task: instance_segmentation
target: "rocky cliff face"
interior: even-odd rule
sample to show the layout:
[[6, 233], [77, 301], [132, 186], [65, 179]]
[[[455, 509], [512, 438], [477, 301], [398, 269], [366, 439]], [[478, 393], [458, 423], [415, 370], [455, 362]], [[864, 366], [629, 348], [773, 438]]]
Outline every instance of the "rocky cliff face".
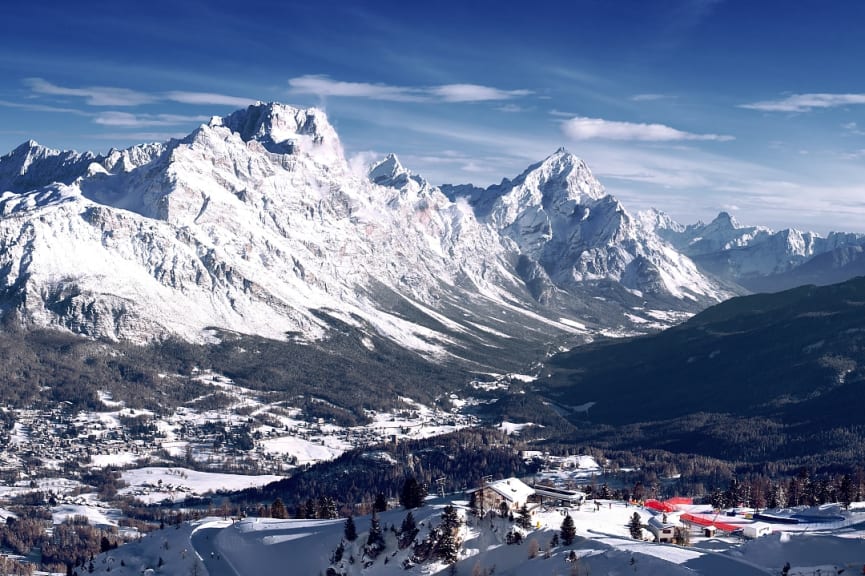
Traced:
[[459, 187], [469, 202], [457, 198], [456, 188], [439, 189], [402, 167], [394, 155], [372, 166], [367, 179], [350, 171], [337, 135], [320, 110], [259, 103], [204, 125], [182, 140], [139, 146], [101, 156], [47, 150], [30, 141], [0, 160], [0, 296], [6, 320], [26, 325], [59, 327], [92, 336], [145, 341], [170, 335], [205, 341], [215, 328], [278, 338], [319, 339], [337, 323], [378, 334], [425, 354], [462, 356], [475, 347], [494, 347], [519, 337], [539, 342], [581, 337], [612, 327], [634, 327], [632, 306], [649, 298], [673, 311], [693, 311], [728, 294], [697, 271], [692, 262], [652, 232], [646, 233], [577, 158], [562, 149], [513, 180], [487, 190]]
[[630, 291], [640, 298], [665, 302], [680, 300], [679, 308], [686, 308], [690, 304], [716, 302], [728, 295], [725, 291], [703, 275], [689, 259], [676, 251], [652, 231], [642, 227], [613, 196], [606, 193], [584, 162], [563, 149], [541, 162], [532, 166], [515, 179], [484, 190], [461, 187], [446, 187], [445, 191], [453, 198], [463, 196], [474, 205], [487, 221], [503, 235], [508, 243], [531, 263], [522, 267], [530, 273], [527, 279], [538, 278], [538, 268], [563, 292], [584, 293], [597, 286], [597, 297], [609, 291], [610, 282]]

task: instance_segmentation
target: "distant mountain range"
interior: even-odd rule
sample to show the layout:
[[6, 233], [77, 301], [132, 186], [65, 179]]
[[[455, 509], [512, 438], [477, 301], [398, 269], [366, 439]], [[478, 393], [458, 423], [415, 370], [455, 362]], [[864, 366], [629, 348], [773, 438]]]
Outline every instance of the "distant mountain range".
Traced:
[[321, 110], [260, 103], [204, 124], [185, 138], [101, 154], [52, 151], [30, 140], [0, 159], [0, 301], [5, 322], [22, 327], [51, 327], [99, 338], [145, 342], [175, 336], [194, 342], [210, 342], [223, 331], [310, 342], [349, 326], [360, 342], [374, 349], [372, 334], [429, 357], [489, 366], [500, 356], [520, 350], [525, 358], [607, 336], [634, 335], [668, 327], [710, 305], [753, 289], [770, 289], [813, 278], [843, 279], [862, 269], [862, 235], [816, 234], [741, 227], [725, 213], [708, 225], [681, 226], [657, 211], [634, 216], [592, 176], [586, 164], [562, 148], [513, 179], [485, 189], [469, 185], [436, 187], [404, 168], [393, 154], [359, 174], [352, 171], [333, 128]]
[[806, 284], [828, 285], [861, 275], [865, 269], [861, 254], [865, 245], [865, 234], [834, 232], [824, 237], [812, 232], [803, 232], [793, 229], [786, 229], [776, 232], [762, 226], [742, 226], [729, 213], [721, 212], [711, 223], [682, 226], [656, 210], [640, 214], [643, 224], [653, 230], [677, 249], [691, 258], [703, 272], [725, 280], [734, 282], [752, 292], [774, 292]]

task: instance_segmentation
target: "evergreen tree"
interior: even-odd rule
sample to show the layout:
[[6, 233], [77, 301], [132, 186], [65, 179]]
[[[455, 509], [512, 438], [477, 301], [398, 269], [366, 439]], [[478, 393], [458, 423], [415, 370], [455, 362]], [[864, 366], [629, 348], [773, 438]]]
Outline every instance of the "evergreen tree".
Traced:
[[628, 525], [631, 537], [638, 540], [642, 540], [643, 536], [642, 527], [642, 522], [639, 513], [635, 512], [634, 513]]
[[317, 502], [316, 517], [320, 519], [333, 519], [338, 517], [338, 514], [336, 504], [334, 500], [331, 496], [325, 496], [323, 495], [319, 497]]
[[560, 533], [561, 531], [561, 540], [565, 546], [569, 546], [574, 542], [576, 535], [576, 529], [573, 518], [568, 513], [561, 524]]
[[398, 540], [398, 544], [401, 549], [405, 548], [412, 544], [419, 531], [411, 511], [409, 511], [403, 521], [400, 530]]
[[310, 498], [305, 501], [305, 517], [313, 520], [316, 516], [316, 509], [314, 499]]
[[517, 525], [526, 530], [530, 530], [532, 526], [530, 514], [526, 504], [523, 504], [519, 511], [519, 517], [517, 520]]
[[839, 489], [840, 493], [840, 501], [844, 507], [844, 508], [849, 509], [851, 503], [855, 497], [855, 489], [850, 474], [844, 474], [841, 480]]
[[418, 508], [424, 506], [424, 501], [428, 493], [426, 486], [419, 483], [413, 476], [406, 479], [401, 490], [399, 500], [401, 505], [407, 509]]
[[287, 518], [287, 514], [285, 506], [282, 500], [278, 496], [271, 505], [270, 513], [272, 518], [281, 519]]
[[345, 548], [343, 542], [341, 541], [335, 550], [331, 558], [331, 564], [336, 564], [341, 561], [344, 554]]
[[385, 550], [385, 544], [382, 527], [380, 521], [376, 512], [374, 511], [372, 515], [370, 528], [365, 549], [366, 554], [371, 558], [377, 557], [381, 551]]
[[351, 515], [345, 520], [344, 533], [345, 539], [350, 542], [355, 541], [357, 537], [357, 533], [355, 524], [352, 516]]
[[447, 505], [443, 510], [441, 517], [442, 521], [442, 525], [450, 529], [456, 529], [460, 526], [461, 522], [457, 513], [456, 509], [451, 505]]
[[457, 536], [460, 523], [456, 510], [453, 506], [449, 505], [444, 508], [442, 515], [442, 523], [438, 529], [440, 533], [435, 549], [438, 557], [444, 562], [452, 566], [456, 563], [458, 559], [459, 549], [461, 544]]
[[601, 487], [599, 491], [599, 498], [604, 499], [612, 499], [612, 493], [607, 483], [605, 481]]
[[373, 510], [377, 512], [385, 512], [387, 509], [387, 500], [384, 493], [380, 492], [377, 495], [373, 505]]

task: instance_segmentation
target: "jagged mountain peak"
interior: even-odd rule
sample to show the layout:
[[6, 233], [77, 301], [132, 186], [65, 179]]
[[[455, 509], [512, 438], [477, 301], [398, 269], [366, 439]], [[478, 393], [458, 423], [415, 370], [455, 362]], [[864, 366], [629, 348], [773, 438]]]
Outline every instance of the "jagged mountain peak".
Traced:
[[563, 195], [570, 199], [579, 200], [583, 195], [596, 200], [606, 195], [603, 187], [594, 177], [588, 167], [582, 159], [567, 151], [564, 147], [560, 147], [557, 151], [542, 161], [532, 165], [513, 181], [514, 187], [521, 187], [536, 188], [541, 195], [546, 197]]
[[239, 134], [244, 141], [256, 141], [262, 144], [267, 151], [278, 154], [293, 154], [299, 151], [315, 156], [323, 156], [323, 160], [343, 160], [343, 151], [337, 134], [329, 122], [325, 113], [317, 108], [298, 108], [274, 102], [258, 102], [224, 117], [214, 117], [209, 124], [211, 128], [223, 126]]
[[743, 227], [728, 211], [720, 211], [718, 214], [707, 227], [711, 226], [720, 229], [725, 229], [732, 230], [739, 229]]
[[661, 234], [666, 231], [671, 231], [674, 233], [680, 233], [685, 231], [686, 227], [678, 222], [665, 212], [652, 208], [640, 211], [636, 215], [636, 220], [641, 227], [647, 232], [653, 232]]
[[388, 186], [392, 182], [398, 178], [404, 178], [409, 176], [410, 172], [404, 168], [397, 156], [393, 153], [389, 153], [385, 158], [378, 162], [373, 164], [369, 170], [368, 177], [373, 183]]
[[31, 138], [0, 158], [0, 191], [24, 192], [45, 186], [55, 182], [70, 183], [86, 171], [91, 162], [99, 159], [91, 152], [80, 153], [73, 151], [64, 151], [52, 149], [41, 145]]

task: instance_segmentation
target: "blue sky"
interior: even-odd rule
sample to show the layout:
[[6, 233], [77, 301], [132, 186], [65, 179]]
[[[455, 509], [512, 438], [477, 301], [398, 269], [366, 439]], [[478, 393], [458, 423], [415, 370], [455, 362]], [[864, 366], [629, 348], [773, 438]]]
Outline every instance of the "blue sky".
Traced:
[[837, 229], [865, 232], [865, 33], [865, 1], [573, 0], [567, 2], [441, 1], [420, 3], [387, 1], [245, 2], [166, 1], [18, 2], [4, 8], [0, 33], [0, 154], [31, 138], [53, 148], [101, 151], [186, 134], [212, 115], [223, 115], [256, 99], [325, 108], [349, 155], [368, 160], [393, 151], [406, 167], [434, 182], [489, 184], [515, 175], [563, 146], [585, 160], [602, 183], [631, 210], [657, 206], [685, 224], [728, 210], [743, 223], [826, 231]]

